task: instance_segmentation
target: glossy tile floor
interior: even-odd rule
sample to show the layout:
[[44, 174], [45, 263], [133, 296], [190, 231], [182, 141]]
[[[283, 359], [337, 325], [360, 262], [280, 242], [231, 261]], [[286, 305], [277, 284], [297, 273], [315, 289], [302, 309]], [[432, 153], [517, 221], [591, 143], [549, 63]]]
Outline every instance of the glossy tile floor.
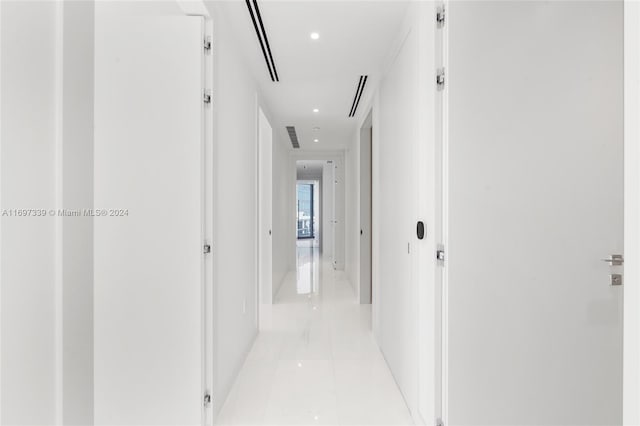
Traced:
[[261, 330], [219, 416], [218, 423], [224, 425], [309, 425], [320, 424], [343, 425], [409, 425], [413, 423], [403, 398], [374, 340], [371, 330], [371, 306], [358, 304], [353, 290], [343, 272], [334, 271], [329, 262], [323, 262], [318, 249], [303, 243], [298, 246], [297, 271], [289, 274], [272, 306], [262, 309]]

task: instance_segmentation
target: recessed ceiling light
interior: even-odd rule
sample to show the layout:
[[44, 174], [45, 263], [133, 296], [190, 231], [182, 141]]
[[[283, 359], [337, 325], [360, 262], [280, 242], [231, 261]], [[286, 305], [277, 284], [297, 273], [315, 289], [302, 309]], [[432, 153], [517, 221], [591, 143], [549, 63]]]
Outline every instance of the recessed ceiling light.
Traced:
[[319, 37], [319, 33], [315, 32], [313, 32], [310, 34], [310, 38], [314, 40], [318, 40], [320, 36]]
[[315, 143], [319, 142], [319, 139], [315, 139], [313, 140]]
[[319, 109], [315, 108], [313, 110], [314, 113], [318, 113], [319, 111]]

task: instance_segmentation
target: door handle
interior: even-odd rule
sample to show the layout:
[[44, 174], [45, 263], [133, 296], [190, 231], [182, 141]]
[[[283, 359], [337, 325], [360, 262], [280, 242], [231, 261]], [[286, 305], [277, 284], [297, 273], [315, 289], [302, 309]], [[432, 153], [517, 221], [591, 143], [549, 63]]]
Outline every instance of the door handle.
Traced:
[[601, 259], [601, 261], [609, 263], [612, 266], [616, 266], [623, 265], [624, 261], [624, 259], [623, 255], [614, 254], [609, 257], [610, 258]]

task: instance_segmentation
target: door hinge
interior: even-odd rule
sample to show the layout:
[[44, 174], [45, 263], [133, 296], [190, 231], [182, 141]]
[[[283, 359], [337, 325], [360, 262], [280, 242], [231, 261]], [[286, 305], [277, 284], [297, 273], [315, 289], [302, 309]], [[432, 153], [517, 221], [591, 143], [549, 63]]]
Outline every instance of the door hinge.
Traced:
[[436, 74], [436, 80], [437, 90], [441, 91], [442, 90], [444, 89], [445, 85], [445, 69], [443, 68], [438, 68]]
[[619, 266], [624, 264], [624, 256], [619, 254], [614, 254], [609, 257], [610, 258], [604, 259], [600, 259], [603, 261], [608, 263], [612, 266]]
[[212, 100], [211, 91], [209, 90], [205, 90], [203, 93], [203, 102], [206, 104], [211, 104]]
[[203, 253], [206, 254], [212, 253], [211, 252], [211, 245], [209, 244], [204, 244], [203, 247]]
[[211, 393], [206, 392], [203, 398], [203, 404], [205, 408], [209, 407], [211, 405], [212, 399]]
[[444, 5], [437, 7], [436, 15], [436, 19], [437, 27], [439, 28], [443, 28], [445, 23], [445, 9]]
[[442, 419], [441, 418], [437, 418], [435, 422], [435, 426], [444, 426], [444, 423]]
[[436, 255], [436, 260], [441, 263], [444, 263], [445, 259], [445, 252], [444, 247], [441, 246], [437, 248]]
[[211, 36], [208, 36], [204, 38], [203, 42], [203, 46], [206, 53], [210, 53], [212, 48], [212, 40]]

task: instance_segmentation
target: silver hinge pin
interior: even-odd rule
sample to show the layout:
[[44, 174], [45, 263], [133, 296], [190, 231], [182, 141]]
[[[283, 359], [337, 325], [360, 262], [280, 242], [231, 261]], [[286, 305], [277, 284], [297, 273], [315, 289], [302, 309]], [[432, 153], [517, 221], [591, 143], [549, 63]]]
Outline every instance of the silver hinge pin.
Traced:
[[206, 254], [212, 253], [211, 252], [211, 245], [209, 244], [204, 244], [203, 247], [203, 253]]
[[444, 6], [440, 6], [437, 8], [436, 17], [437, 27], [440, 28], [444, 27], [445, 21], [445, 10]]
[[438, 90], [440, 91], [444, 89], [445, 85], [445, 72], [444, 68], [439, 68], [437, 71], [436, 75], [436, 79], [437, 89]]
[[211, 98], [211, 91], [207, 90], [203, 93], [203, 102], [206, 104], [211, 104], [212, 99]]
[[203, 401], [204, 407], [208, 407], [211, 405], [212, 399], [211, 395], [208, 393], [206, 393], [203, 398]]
[[203, 45], [205, 52], [209, 53], [211, 52], [212, 44], [212, 40], [210, 36], [206, 36], [203, 42]]

